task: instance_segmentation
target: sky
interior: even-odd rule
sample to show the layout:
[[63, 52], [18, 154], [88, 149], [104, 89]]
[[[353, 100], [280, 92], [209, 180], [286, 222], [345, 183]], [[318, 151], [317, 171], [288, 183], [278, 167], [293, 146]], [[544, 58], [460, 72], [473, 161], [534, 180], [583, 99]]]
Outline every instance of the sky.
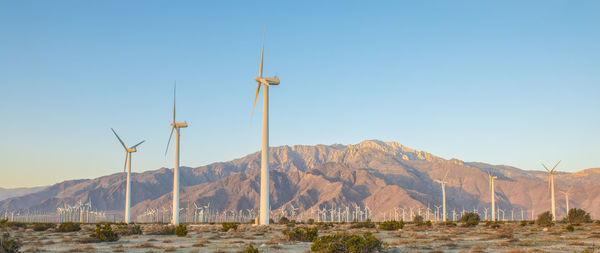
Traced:
[[[173, 84], [177, 81], [177, 121], [188, 121], [189, 127], [181, 131], [181, 165], [193, 167], [239, 158], [259, 150], [261, 135], [260, 112], [250, 121], [263, 33], [266, 26], [264, 76], [280, 76], [281, 85], [270, 88], [270, 145], [354, 144], [371, 139], [392, 141], [445, 158], [509, 165], [528, 170], [542, 170], [541, 162], [550, 164], [563, 160], [558, 170], [571, 172], [600, 166], [600, 28], [600, 1], [195, 1], [3, 1], [0, 5], [0, 187], [8, 188], [47, 185], [70, 179], [91, 178], [122, 172], [124, 151], [109, 129], [113, 127], [129, 146], [146, 139], [133, 156], [132, 171], [139, 172], [174, 166], [172, 152], [165, 156], [172, 114]], [[259, 99], [257, 111], [263, 106]]]

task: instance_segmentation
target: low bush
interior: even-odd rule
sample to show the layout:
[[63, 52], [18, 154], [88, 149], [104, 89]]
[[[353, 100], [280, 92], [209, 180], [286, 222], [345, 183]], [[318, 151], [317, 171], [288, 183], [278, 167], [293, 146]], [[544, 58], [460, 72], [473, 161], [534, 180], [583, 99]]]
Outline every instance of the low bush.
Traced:
[[461, 222], [465, 225], [463, 226], [470, 227], [475, 226], [479, 224], [480, 220], [479, 214], [471, 212], [469, 212], [464, 214], [463, 214], [459, 220], [459, 222]]
[[369, 219], [365, 220], [367, 221], [357, 222], [353, 222], [350, 227], [353, 228], [375, 228], [375, 223], [374, 223]]
[[574, 231], [574, 226], [572, 225], [568, 225], [566, 228], [567, 231], [572, 232]]
[[59, 232], [71, 232], [80, 231], [81, 229], [81, 227], [79, 223], [68, 222], [64, 222], [59, 225], [56, 231]]
[[111, 225], [108, 223], [104, 224], [97, 224], [95, 229], [93, 233], [90, 237], [92, 237], [96, 238], [100, 241], [106, 241], [110, 242], [119, 240], [119, 238], [118, 234], [113, 231]]
[[315, 223], [314, 219], [311, 218], [307, 220], [307, 224], [311, 225]]
[[287, 230], [283, 230], [282, 232], [286, 237], [288, 241], [302, 241], [307, 242], [314, 241], [318, 236], [318, 230], [317, 226], [312, 228], [297, 228], [293, 230], [289, 231]]
[[343, 233], [338, 233], [329, 235], [319, 236], [313, 243], [311, 247], [311, 251], [316, 252], [362, 252], [375, 252], [382, 251], [384, 247], [383, 242], [375, 237], [371, 233], [367, 232], [363, 236], [355, 235], [350, 235]]
[[45, 231], [51, 228], [53, 228], [56, 226], [52, 223], [35, 223], [34, 225], [33, 223], [32, 229], [35, 231]]
[[225, 222], [221, 224], [223, 225], [222, 226], [221, 231], [226, 232], [230, 230], [230, 229], [237, 230], [239, 223], [233, 222]]
[[139, 235], [143, 234], [140, 225], [132, 224], [126, 225], [128, 224], [126, 224], [122, 225], [117, 225], [117, 227], [115, 231], [118, 235], [123, 236], [135, 235]]
[[287, 224], [289, 221], [290, 220], [286, 217], [284, 216], [280, 218], [279, 223], [280, 224]]
[[188, 231], [187, 232], [187, 227], [186, 225], [181, 223], [182, 224], [177, 225], [174, 230], [175, 235], [179, 236], [177, 237], [182, 237], [187, 235]]
[[458, 225], [454, 222], [452, 221], [447, 221], [443, 223], [443, 225], [448, 226], [454, 227]]
[[564, 220], [569, 223], [572, 224], [588, 223], [592, 222], [592, 220], [589, 213], [582, 209], [575, 208], [571, 208], [568, 212], [568, 213]]
[[539, 214], [536, 220], [536, 224], [541, 226], [545, 226], [548, 227], [553, 225], [553, 217], [549, 210], [545, 212], [540, 214]]
[[0, 238], [0, 252], [13, 253], [19, 252], [19, 251], [22, 246], [22, 242], [14, 238], [12, 238], [8, 232], [4, 232]]
[[520, 226], [524, 226], [523, 227], [528, 225], [528, 221], [523, 220], [523, 221], [520, 222]]
[[398, 230], [403, 228], [404, 227], [404, 223], [401, 219], [401, 221], [390, 220], [392, 221], [386, 221], [382, 222], [379, 226], [379, 229], [391, 231], [392, 230]]
[[414, 215], [413, 222], [416, 224], [423, 223], [424, 220], [422, 216], [418, 215], [416, 215], [415, 217]]
[[246, 253], [258, 253], [261, 252], [257, 249], [259, 248], [254, 248], [253, 244], [251, 243], [249, 243], [245, 248], [243, 252]]
[[146, 234], [151, 235], [173, 235], [174, 233], [174, 229], [175, 227], [171, 225], [163, 225], [157, 224], [159, 225], [154, 225], [150, 227]]

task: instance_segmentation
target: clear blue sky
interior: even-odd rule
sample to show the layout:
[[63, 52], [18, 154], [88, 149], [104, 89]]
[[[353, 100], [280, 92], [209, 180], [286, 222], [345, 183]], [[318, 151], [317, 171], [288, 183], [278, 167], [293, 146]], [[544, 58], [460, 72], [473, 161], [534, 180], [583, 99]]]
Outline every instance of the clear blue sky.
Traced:
[[129, 145], [143, 139], [147, 140], [134, 155], [133, 170], [137, 172], [173, 166], [173, 156], [163, 156], [170, 128], [173, 81], [178, 83], [178, 119], [187, 121], [191, 127], [182, 130], [182, 165], [194, 167], [241, 157], [260, 149], [260, 117], [249, 123], [259, 59], [263, 26], [267, 27], [264, 74], [281, 76], [281, 86], [271, 88], [271, 146], [302, 144], [354, 144], [366, 139], [393, 141], [446, 158], [510, 165], [525, 169], [541, 169], [540, 162], [552, 163], [562, 159], [561, 171], [572, 171], [600, 166], [600, 28], [600, 1], [545, 1], [276, 1], [0, 1], [0, 187], [46, 185], [68, 179], [90, 178], [122, 171], [124, 152], [110, 131], [113, 126]]

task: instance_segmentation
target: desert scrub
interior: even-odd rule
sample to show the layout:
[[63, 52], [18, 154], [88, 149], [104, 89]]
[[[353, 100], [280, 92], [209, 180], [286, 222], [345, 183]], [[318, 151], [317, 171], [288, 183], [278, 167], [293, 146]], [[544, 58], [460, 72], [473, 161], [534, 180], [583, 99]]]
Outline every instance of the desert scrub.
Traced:
[[549, 210], [538, 215], [536, 222], [537, 225], [549, 227], [553, 225], [552, 218], [553, 220], [553, 217]]
[[252, 243], [250, 243], [245, 247], [243, 252], [246, 253], [258, 253], [260, 252], [256, 247], [255, 249]]
[[118, 234], [113, 231], [111, 226], [109, 222], [104, 224], [97, 224], [93, 234], [89, 236], [92, 237], [96, 238], [101, 241], [108, 241], [110, 242], [119, 240], [119, 238]]
[[353, 222], [350, 227], [353, 228], [375, 228], [375, 223], [374, 223], [369, 219], [365, 220], [367, 221], [357, 222]]
[[170, 225], [152, 225], [147, 232], [148, 235], [173, 235], [174, 233], [174, 227]]
[[138, 235], [139, 235], [143, 234], [141, 229], [140, 225], [132, 224], [119, 224], [121, 225], [117, 225], [117, 227], [115, 230], [116, 233], [121, 236]]
[[288, 224], [286, 223], [290, 222], [288, 218], [284, 216], [280, 218], [279, 223], [280, 224]]
[[404, 223], [401, 219], [401, 221], [390, 220], [392, 221], [386, 221], [382, 222], [379, 226], [379, 229], [391, 231], [392, 230], [398, 230], [403, 228], [404, 227]]
[[226, 232], [232, 229], [235, 230], [237, 230], [239, 223], [233, 222], [224, 222], [223, 224], [222, 222], [222, 226], [221, 230], [222, 232]]
[[461, 217], [458, 222], [462, 222], [465, 227], [469, 227], [476, 226], [479, 224], [480, 220], [480, 218], [478, 214], [477, 213], [469, 212], [461, 216]]
[[571, 224], [590, 223], [592, 222], [592, 220], [589, 213], [588, 214], [585, 210], [576, 208], [573, 208], [569, 210], [567, 215], [564, 220], [565, 221]]
[[177, 237], [182, 237], [187, 235], [188, 231], [187, 232], [187, 227], [186, 225], [181, 223], [182, 224], [177, 225], [174, 230], [175, 235], [179, 236]]
[[310, 242], [315, 240], [318, 236], [318, 231], [317, 227], [312, 227], [314, 228], [297, 228], [290, 231], [286, 230], [282, 230], [282, 234], [286, 236], [287, 241], [299, 241]]
[[14, 238], [12, 238], [8, 232], [4, 232], [0, 238], [0, 252], [13, 253], [19, 252], [19, 248], [20, 249], [22, 245], [21, 241], [18, 240]]
[[565, 229], [570, 232], [573, 232], [574, 230], [574, 226], [572, 225], [568, 225]]
[[45, 231], [51, 228], [55, 227], [56, 226], [52, 223], [35, 223], [34, 225], [33, 223], [32, 229], [35, 231]]
[[56, 231], [59, 232], [73, 232], [81, 230], [81, 227], [79, 223], [68, 222], [64, 222], [59, 225]]
[[375, 237], [371, 233], [367, 232], [363, 236], [355, 235], [350, 235], [343, 233], [339, 233], [328, 235], [318, 237], [313, 243], [311, 247], [311, 251], [316, 252], [375, 252], [383, 250], [384, 246], [383, 242]]

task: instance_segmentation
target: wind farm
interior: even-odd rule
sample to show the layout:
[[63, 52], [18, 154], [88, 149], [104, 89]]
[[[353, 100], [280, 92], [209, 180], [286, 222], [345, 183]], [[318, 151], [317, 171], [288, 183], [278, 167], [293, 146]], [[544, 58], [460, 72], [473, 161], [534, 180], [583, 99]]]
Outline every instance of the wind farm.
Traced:
[[[44, 2], [35, 8], [19, 2], [0, 3], [0, 20], [6, 34], [5, 47], [0, 48], [0, 107], [7, 124], [0, 124], [0, 252], [600, 252], [600, 145], [596, 127], [600, 122], [598, 61], [600, 35], [596, 34], [598, 3], [494, 2], [476, 3], [464, 1], [449, 3], [378, 2], [369, 4], [304, 2], [255, 5], [187, 2], [154, 4], [137, 2], [122, 3]], [[540, 98], [561, 102], [540, 104]]]

